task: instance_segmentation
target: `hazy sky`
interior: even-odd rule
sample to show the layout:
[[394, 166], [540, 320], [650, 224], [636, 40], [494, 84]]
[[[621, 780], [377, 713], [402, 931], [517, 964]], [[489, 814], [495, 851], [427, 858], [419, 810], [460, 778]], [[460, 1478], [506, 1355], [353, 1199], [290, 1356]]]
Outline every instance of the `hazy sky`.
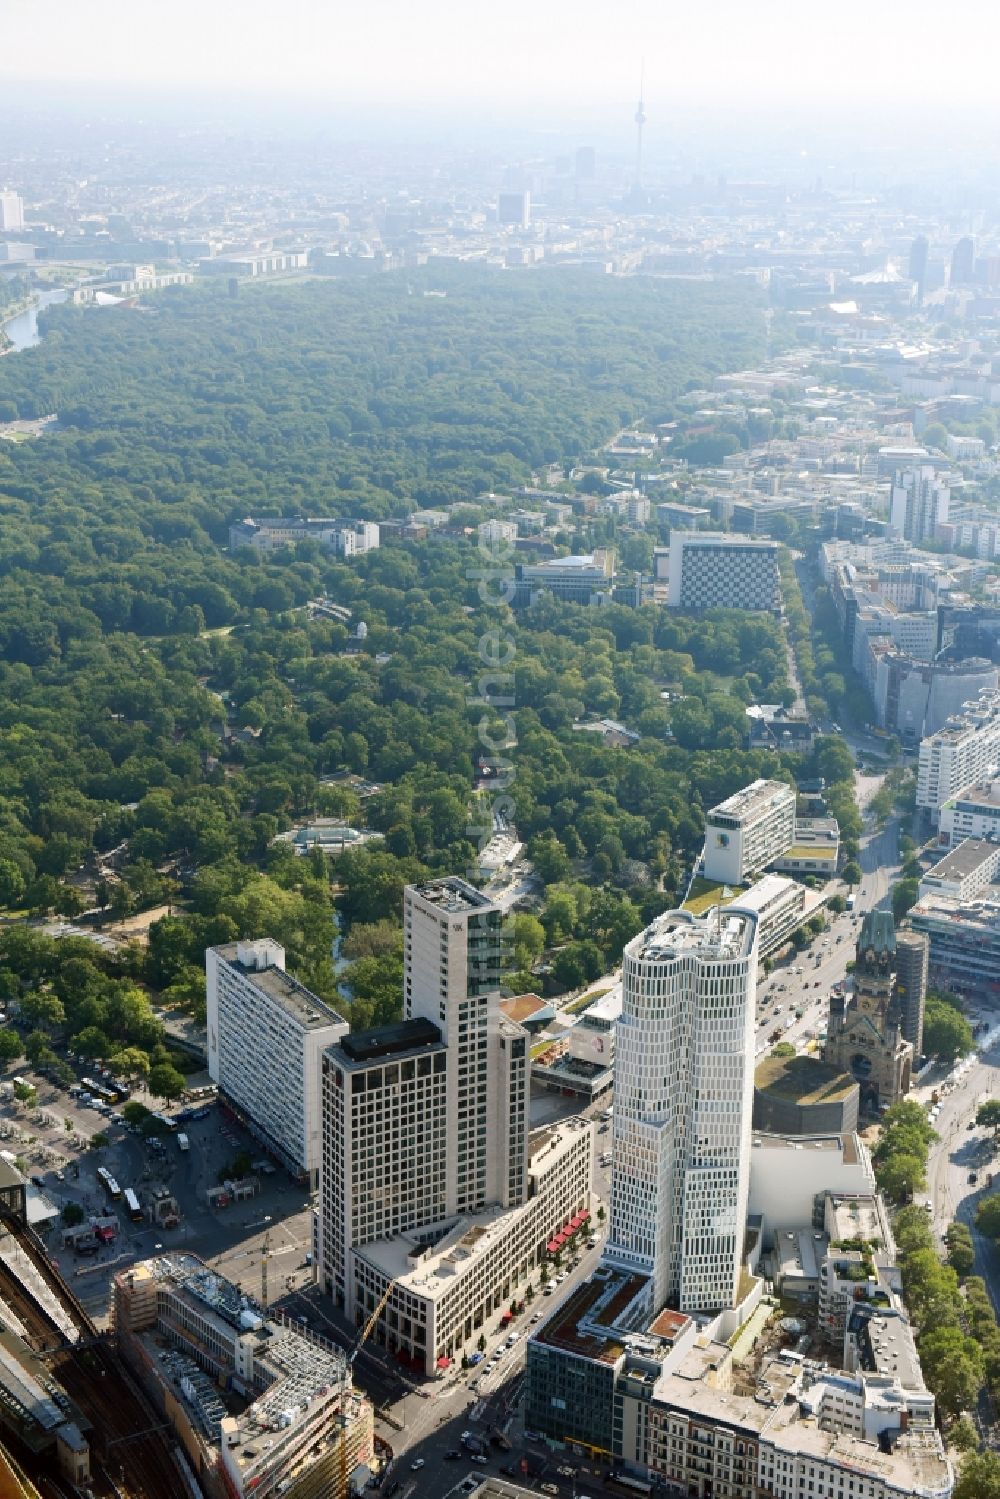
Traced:
[[996, 108], [1000, 4], [989, 0], [750, 0], [378, 0], [169, 0], [163, 5], [130, 6], [118, 0], [0, 0], [0, 102], [5, 81], [74, 81], [106, 90], [109, 84], [183, 92], [206, 87], [329, 99], [333, 105], [429, 105], [437, 112], [447, 101], [500, 110], [602, 115], [634, 101], [643, 57], [649, 110], [687, 104], [728, 112], [737, 104], [772, 109], [790, 101], [801, 112], [902, 105], [926, 118], [949, 104]]

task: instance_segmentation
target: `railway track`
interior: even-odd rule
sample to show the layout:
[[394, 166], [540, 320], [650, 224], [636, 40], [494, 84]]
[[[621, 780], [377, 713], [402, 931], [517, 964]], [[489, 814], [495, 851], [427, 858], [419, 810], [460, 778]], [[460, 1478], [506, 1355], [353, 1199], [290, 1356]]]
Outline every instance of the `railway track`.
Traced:
[[117, 1493], [123, 1499], [176, 1499], [186, 1491], [183, 1478], [171, 1455], [172, 1440], [160, 1429], [163, 1424], [105, 1336], [100, 1334], [83, 1308], [56, 1275], [32, 1234], [8, 1220], [3, 1224], [19, 1242], [79, 1332], [79, 1343], [71, 1343], [11, 1270], [0, 1261], [0, 1295], [23, 1324], [28, 1344], [42, 1357], [54, 1377], [93, 1426], [88, 1436], [94, 1453], [107, 1474], [108, 1484], [102, 1485], [109, 1499]]

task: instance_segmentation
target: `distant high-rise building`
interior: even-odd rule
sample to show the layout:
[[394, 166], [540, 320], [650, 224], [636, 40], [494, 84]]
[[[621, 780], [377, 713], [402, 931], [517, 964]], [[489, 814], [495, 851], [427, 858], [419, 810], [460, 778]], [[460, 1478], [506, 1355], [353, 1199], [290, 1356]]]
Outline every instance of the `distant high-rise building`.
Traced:
[[668, 607], [692, 611], [718, 607], [779, 612], [781, 608], [781, 589], [778, 562], [780, 544], [773, 540], [730, 533], [704, 532], [671, 533], [668, 568]]
[[24, 230], [23, 202], [19, 194], [12, 190], [0, 191], [0, 231], [8, 231], [19, 232]]
[[499, 224], [511, 227], [527, 228], [531, 221], [531, 210], [530, 191], [502, 191], [498, 196], [497, 214]]
[[925, 235], [919, 235], [914, 240], [911, 246], [909, 260], [909, 279], [917, 285], [917, 302], [922, 304], [926, 282], [929, 250], [929, 244]]
[[737, 1303], [748, 1193], [753, 1082], [757, 936], [757, 915], [732, 909], [716, 910], [701, 920], [684, 911], [665, 913], [624, 948], [623, 999], [617, 1034], [611, 1220], [606, 1259], [650, 1277], [650, 1310], [669, 1304], [686, 1311], [710, 1311]]
[[935, 470], [931, 465], [922, 465], [918, 468], [896, 472], [892, 490], [890, 512], [890, 528], [895, 534], [915, 543], [935, 539], [938, 525], [948, 521], [951, 488], [937, 478]]
[[594, 148], [590, 146], [580, 146], [575, 153], [575, 174], [578, 181], [591, 180], [596, 176], [596, 153]]
[[951, 264], [950, 285], [955, 286], [971, 284], [974, 278], [975, 266], [975, 254], [974, 243], [971, 237], [965, 236], [958, 241], [953, 250]]

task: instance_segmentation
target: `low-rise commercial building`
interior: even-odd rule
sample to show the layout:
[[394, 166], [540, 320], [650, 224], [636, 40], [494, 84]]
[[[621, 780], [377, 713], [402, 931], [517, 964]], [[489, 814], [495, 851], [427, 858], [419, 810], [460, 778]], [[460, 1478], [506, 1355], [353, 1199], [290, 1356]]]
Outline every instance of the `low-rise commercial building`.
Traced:
[[930, 893], [922, 897], [910, 911], [907, 918], [913, 928], [927, 937], [929, 944], [929, 981], [940, 987], [986, 998], [1000, 996], [1000, 886], [991, 886], [982, 898], [966, 901]]
[[392, 1285], [391, 1295], [373, 1336], [403, 1361], [428, 1376], [443, 1371], [467, 1349], [473, 1349], [489, 1318], [506, 1310], [513, 1299], [519, 1299], [534, 1270], [545, 1261], [559, 1234], [571, 1227], [574, 1231], [588, 1221], [593, 1163], [593, 1125], [582, 1119], [533, 1132], [528, 1141], [528, 1188], [526, 1200], [514, 1208], [494, 1208], [449, 1222], [428, 1223], [417, 1230], [365, 1243], [351, 1252], [350, 1281], [354, 1300], [348, 1305], [360, 1326]]
[[968, 902], [983, 894], [996, 880], [1000, 870], [1000, 843], [985, 839], [966, 838], [923, 875], [919, 883], [919, 898], [930, 895], [947, 897], [960, 902]]
[[284, 949], [276, 942], [266, 939], [228, 944], [206, 951], [208, 1072], [224, 1100], [229, 1102], [261, 1141], [289, 1171], [316, 1186], [321, 1158], [320, 1061], [324, 1049], [348, 1033], [347, 1022], [286, 971]]
[[758, 960], [763, 959], [784, 946], [805, 918], [806, 896], [805, 888], [792, 879], [776, 874], [768, 874], [755, 882], [748, 890], [741, 892], [727, 909], [753, 911], [758, 921]]
[[832, 818], [796, 818], [793, 844], [771, 862], [775, 871], [786, 874], [811, 875], [826, 880], [834, 877], [838, 867], [840, 848], [840, 832], [838, 822]]
[[556, 557], [533, 564], [517, 563], [514, 604], [518, 606], [530, 605], [541, 595], [547, 593], [558, 599], [588, 605], [610, 602], [615, 578], [614, 551], [599, 549], [592, 554]]

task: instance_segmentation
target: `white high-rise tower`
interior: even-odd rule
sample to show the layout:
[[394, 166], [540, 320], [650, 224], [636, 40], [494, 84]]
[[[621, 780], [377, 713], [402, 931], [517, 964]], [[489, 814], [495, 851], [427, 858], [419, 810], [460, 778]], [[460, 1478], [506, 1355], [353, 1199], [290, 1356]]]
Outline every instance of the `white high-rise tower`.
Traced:
[[7, 231], [20, 232], [24, 230], [23, 202], [19, 194], [12, 190], [0, 190], [0, 230]]
[[605, 1257], [651, 1275], [652, 1310], [668, 1304], [689, 1312], [714, 1310], [736, 1304], [741, 1269], [748, 1188], [753, 1079], [757, 925], [754, 913], [731, 907], [697, 919], [689, 912], [667, 912], [625, 947], [623, 967], [623, 1008], [617, 1031], [611, 1222]]

